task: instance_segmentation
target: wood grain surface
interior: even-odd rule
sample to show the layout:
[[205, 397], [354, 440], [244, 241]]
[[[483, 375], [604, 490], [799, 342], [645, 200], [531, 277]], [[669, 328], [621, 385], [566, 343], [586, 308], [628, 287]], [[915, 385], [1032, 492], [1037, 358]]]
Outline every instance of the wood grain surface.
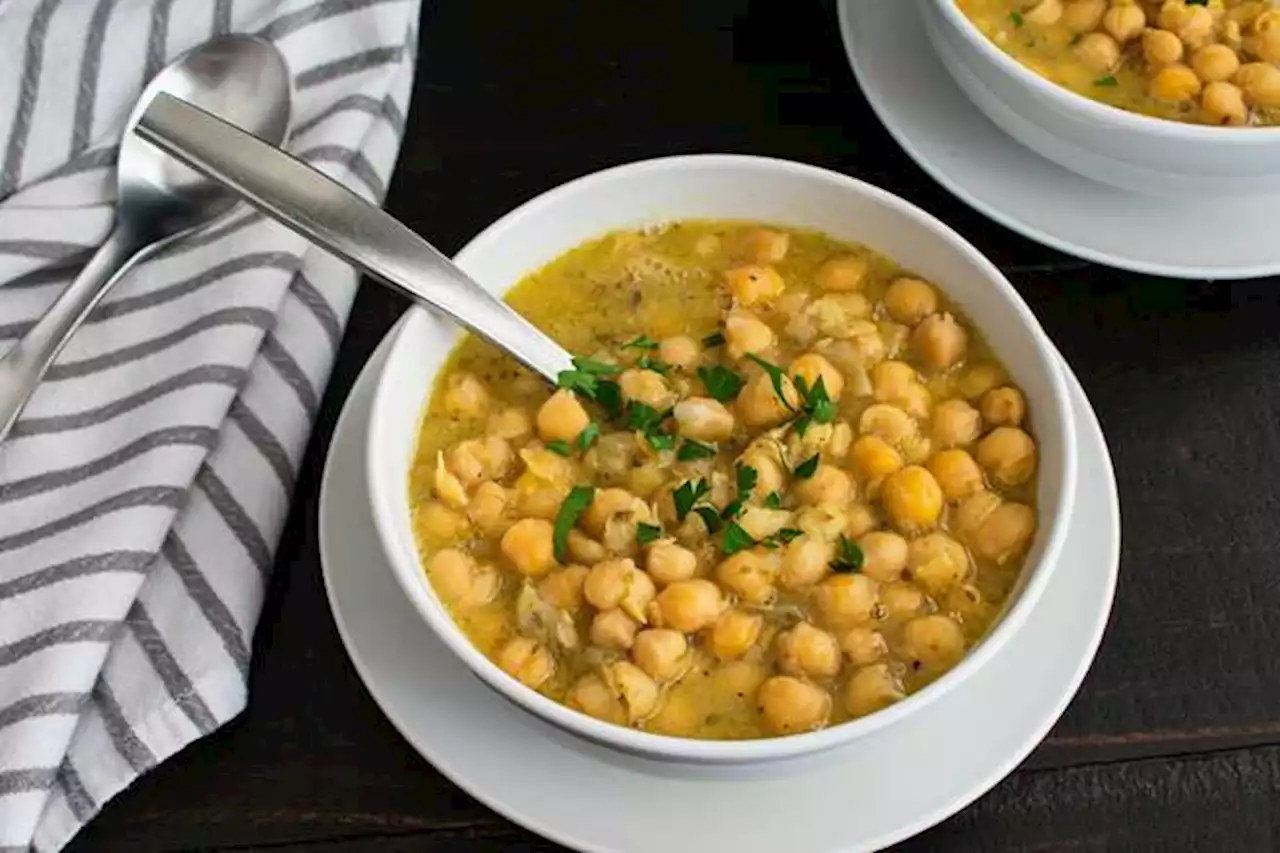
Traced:
[[[782, 156], [838, 169], [898, 193], [955, 226], [1007, 272], [1077, 371], [1099, 414], [1117, 465], [1124, 530], [1121, 583], [1111, 625], [1096, 664], [1062, 722], [1020, 770], [968, 810], [899, 848], [904, 851], [1260, 851], [1280, 849], [1280, 616], [1280, 280], [1228, 284], [1155, 279], [1087, 264], [1021, 238], [964, 207], [920, 172], [893, 143], [864, 102], [844, 59], [831, 2], [718, 0], [543, 1], [451, 0], [426, 5], [416, 94], [389, 208], [448, 252], [514, 205], [565, 180], [615, 163], [680, 152], [729, 151]], [[337, 414], [359, 369], [404, 305], [374, 285], [365, 286], [357, 301], [303, 471], [256, 642], [250, 708], [238, 721], [162, 766], [117, 799], [69, 848], [76, 853], [195, 850], [378, 851], [528, 851], [557, 849], [491, 814], [445, 781], [400, 739], [372, 703], [345, 656], [323, 597], [315, 532], [320, 470]]]

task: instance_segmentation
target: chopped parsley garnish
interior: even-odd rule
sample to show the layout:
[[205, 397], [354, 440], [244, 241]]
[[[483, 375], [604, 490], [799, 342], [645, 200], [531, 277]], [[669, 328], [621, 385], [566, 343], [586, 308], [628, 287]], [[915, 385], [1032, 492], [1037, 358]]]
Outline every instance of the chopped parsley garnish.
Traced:
[[1118, 85], [1118, 79], [1113, 75], [1107, 75], [1094, 81], [1094, 85], [1101, 87], [1114, 87]]
[[785, 374], [782, 369], [752, 353], [748, 353], [747, 357], [761, 367], [769, 375], [774, 391], [778, 398], [788, 410], [794, 413], [796, 410], [787, 399], [784, 389]]
[[595, 489], [591, 486], [578, 485], [573, 487], [561, 505], [554, 522], [553, 541], [556, 560], [562, 564], [567, 564], [568, 560], [567, 548], [568, 536], [580, 516], [593, 501]]
[[697, 506], [693, 510], [703, 521], [709, 533], [713, 534], [719, 531], [722, 525], [721, 515], [713, 506]]
[[796, 387], [802, 398], [802, 414], [796, 420], [794, 424], [797, 433], [802, 437], [812, 423], [826, 424], [834, 421], [836, 413], [835, 405], [828, 395], [823, 377], [819, 376], [813, 387], [809, 387], [802, 376], [797, 376], [795, 380]]
[[704, 478], [697, 481], [685, 481], [673, 494], [673, 501], [678, 521], [683, 522], [685, 518], [692, 509], [695, 503], [710, 492], [710, 487]]
[[796, 538], [803, 535], [803, 531], [795, 528], [783, 528], [778, 531], [774, 535], [778, 540], [785, 544], [789, 543]]
[[801, 463], [793, 472], [796, 477], [802, 479], [809, 479], [814, 475], [818, 467], [820, 460], [820, 455], [815, 453], [812, 457]]
[[702, 344], [706, 347], [710, 348], [719, 346], [724, 344], [725, 340], [723, 333], [717, 331], [717, 332], [708, 335], [702, 339]]
[[653, 359], [646, 355], [640, 358], [637, 362], [637, 367], [659, 373], [664, 376], [670, 372], [672, 368], [671, 365], [659, 359]]
[[587, 450], [600, 434], [600, 426], [594, 422], [590, 422], [578, 435], [575, 444], [578, 450], [583, 451]]
[[659, 346], [658, 342], [653, 340], [645, 335], [642, 334], [622, 345], [622, 349], [656, 350]]
[[1191, 6], [1208, 6], [1208, 0], [1186, 0], [1186, 5]]
[[755, 541], [747, 531], [736, 522], [730, 522], [724, 529], [722, 544], [722, 550], [728, 556], [756, 545]]
[[616, 416], [620, 409], [621, 402], [620, 389], [616, 382], [605, 377], [616, 375], [622, 371], [619, 367], [590, 359], [574, 357], [572, 362], [575, 369], [562, 371], [557, 375], [557, 383], [560, 388], [572, 391], [598, 403], [608, 411], [611, 416]]
[[552, 440], [545, 445], [547, 449], [559, 455], [566, 457], [571, 456], [572, 450], [569, 444], [562, 440]]
[[676, 460], [683, 461], [689, 461], [715, 457], [717, 451], [715, 448], [690, 439], [685, 439], [677, 453]]
[[833, 572], [848, 574], [860, 572], [864, 562], [864, 555], [859, 546], [842, 534], [839, 538], [837, 556], [830, 564]]
[[781, 492], [776, 491], [768, 494], [764, 499], [763, 504], [766, 508], [773, 509], [777, 509], [781, 508], [782, 500], [782, 496]]
[[732, 400], [738, 396], [744, 384], [742, 377], [732, 370], [722, 366], [698, 367], [697, 375], [706, 388], [708, 394], [718, 401], [723, 403]]
[[642, 522], [636, 525], [636, 534], [637, 542], [641, 545], [646, 545], [651, 543], [662, 537], [662, 530], [660, 526]]
[[1024, 23], [1023, 15], [1017, 11], [1010, 12], [1010, 18], [1016, 27], [1022, 27]]
[[740, 465], [736, 466], [736, 482], [739, 500], [744, 501], [748, 499], [758, 480], [758, 473], [755, 468], [748, 465]]
[[616, 418], [621, 414], [623, 406], [620, 385], [612, 380], [599, 380], [597, 384], [594, 400], [602, 407], [611, 418]]
[[661, 451], [672, 449], [675, 445], [676, 440], [675, 436], [665, 434], [658, 432], [646, 432], [644, 435], [645, 439], [654, 450]]
[[626, 426], [631, 429], [644, 432], [657, 427], [661, 422], [664, 416], [658, 410], [644, 403], [633, 400], [626, 405]]

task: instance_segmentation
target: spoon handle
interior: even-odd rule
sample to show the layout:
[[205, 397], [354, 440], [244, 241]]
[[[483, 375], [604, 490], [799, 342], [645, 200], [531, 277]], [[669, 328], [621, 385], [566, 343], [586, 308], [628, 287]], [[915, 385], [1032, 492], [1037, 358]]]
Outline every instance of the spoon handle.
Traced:
[[259, 139], [179, 99], [160, 92], [153, 100], [134, 129], [137, 134], [178, 160], [229, 187], [266, 214], [416, 300], [440, 310], [507, 352], [526, 366], [554, 382], [559, 372], [572, 367], [569, 353], [486, 290], [408, 227], [320, 172]]
[[0, 360], [0, 442], [8, 435], [35, 389], [68, 340], [119, 277], [141, 256], [136, 243], [118, 224], [80, 273], [56, 299], [53, 304]]

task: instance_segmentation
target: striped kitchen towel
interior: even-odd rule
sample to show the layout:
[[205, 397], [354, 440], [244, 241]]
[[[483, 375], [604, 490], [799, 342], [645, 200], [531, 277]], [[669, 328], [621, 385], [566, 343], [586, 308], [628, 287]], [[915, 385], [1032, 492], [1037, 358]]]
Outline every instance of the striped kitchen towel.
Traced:
[[[354, 272], [284, 229], [241, 207], [229, 220], [173, 248], [131, 273], [110, 293], [66, 348], [0, 454], [0, 853], [58, 850], [118, 791], [164, 758], [227, 721], [244, 708], [251, 639], [299, 463], [356, 286]], [[420, 0], [0, 0], [0, 350], [24, 332], [107, 234], [113, 217], [113, 162], [121, 127], [145, 81], [175, 56], [217, 33], [259, 32], [280, 46], [295, 78], [293, 152], [370, 199], [382, 199], [398, 152], [413, 75]]]

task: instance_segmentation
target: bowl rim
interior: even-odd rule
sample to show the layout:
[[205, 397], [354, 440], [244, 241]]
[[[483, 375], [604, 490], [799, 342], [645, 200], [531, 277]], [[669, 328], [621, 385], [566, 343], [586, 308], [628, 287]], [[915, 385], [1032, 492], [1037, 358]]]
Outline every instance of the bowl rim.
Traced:
[[1256, 144], [1270, 141], [1280, 130], [1280, 126], [1239, 127], [1201, 125], [1137, 113], [1092, 99], [1042, 77], [996, 46], [959, 8], [955, 0], [921, 0], [933, 4], [961, 35], [990, 62], [1065, 108], [1084, 113], [1088, 119], [1113, 123], [1136, 132], [1147, 132], [1194, 141], [1224, 141], [1234, 145]]
[[[511, 678], [475, 647], [441, 605], [429, 601], [433, 596], [417, 547], [400, 548], [396, 527], [406, 523], [397, 508], [403, 504], [407, 473], [403, 461], [395, 465], [397, 475], [388, 483], [378, 462], [385, 422], [397, 391], [389, 377], [419, 319], [425, 319], [426, 310], [415, 305], [392, 331], [393, 339], [374, 391], [365, 457], [372, 513], [384, 553], [403, 592], [440, 640], [477, 676], [502, 696], [564, 730], [627, 752], [695, 763], [742, 764], [798, 757], [828, 749], [896, 723], [964, 682], [1018, 632], [1058, 565], [1075, 499], [1077, 468], [1077, 446], [1066, 382], [1045, 332], [1025, 302], [997, 267], [955, 231], [924, 210], [883, 189], [832, 170], [793, 161], [760, 156], [732, 154], [688, 154], [638, 160], [589, 173], [552, 188], [517, 206], [477, 234], [454, 256], [460, 266], [523, 219], [537, 216], [577, 195], [601, 190], [613, 181], [652, 173], [721, 167], [755, 169], [826, 181], [913, 220], [966, 256], [1020, 318], [1022, 327], [1034, 345], [1038, 370], [1045, 376], [1056, 413], [1036, 430], [1055, 433], [1063, 454], [1056, 513], [1039, 521], [1046, 538], [1040, 560], [1032, 567], [1019, 597], [1006, 607], [1001, 619], [957, 665], [930, 684], [882, 711], [812, 732], [750, 740], [704, 740], [652, 733], [608, 723], [571, 709]], [[417, 389], [420, 416], [424, 389]]]

